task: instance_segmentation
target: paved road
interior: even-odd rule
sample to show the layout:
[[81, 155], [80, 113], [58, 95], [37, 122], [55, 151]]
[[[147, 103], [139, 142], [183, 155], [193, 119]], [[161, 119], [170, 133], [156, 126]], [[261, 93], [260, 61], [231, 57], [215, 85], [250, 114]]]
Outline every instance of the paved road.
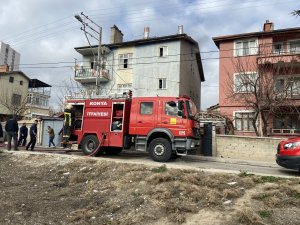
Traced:
[[[160, 166], [164, 164], [171, 168], [196, 169], [214, 173], [218, 172], [233, 173], [247, 172], [248, 173], [267, 176], [292, 177], [296, 177], [300, 178], [300, 172], [286, 169], [278, 166], [275, 162], [275, 155], [274, 158], [274, 162], [267, 163], [267, 162], [246, 161], [240, 160], [228, 159], [212, 157], [196, 156], [189, 156], [181, 157], [173, 161], [165, 163], [154, 162], [147, 153], [127, 151], [123, 151], [120, 155], [114, 156], [108, 156], [104, 155], [96, 158], [102, 160], [112, 160], [116, 162], [134, 163], [143, 164], [151, 166]], [[72, 152], [66, 154], [72, 155], [76, 155], [81, 156], [84, 154], [81, 152]], [[50, 148], [36, 148], [36, 150], [43, 152], [48, 151]], [[52, 149], [57, 153], [65, 153], [62, 149]], [[29, 154], [33, 153], [25, 151]]]

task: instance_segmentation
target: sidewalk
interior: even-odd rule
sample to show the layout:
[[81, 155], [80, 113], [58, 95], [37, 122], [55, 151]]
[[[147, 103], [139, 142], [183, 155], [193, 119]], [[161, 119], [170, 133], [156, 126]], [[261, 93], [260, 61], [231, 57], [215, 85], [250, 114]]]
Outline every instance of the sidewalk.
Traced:
[[262, 161], [240, 160], [242, 159], [225, 158], [209, 156], [195, 155], [185, 156], [195, 160], [209, 161], [212, 162], [219, 162], [226, 163], [244, 165], [256, 166], [265, 167], [275, 167], [277, 168], [278, 166], [275, 159], [275, 155], [274, 158], [274, 162]]

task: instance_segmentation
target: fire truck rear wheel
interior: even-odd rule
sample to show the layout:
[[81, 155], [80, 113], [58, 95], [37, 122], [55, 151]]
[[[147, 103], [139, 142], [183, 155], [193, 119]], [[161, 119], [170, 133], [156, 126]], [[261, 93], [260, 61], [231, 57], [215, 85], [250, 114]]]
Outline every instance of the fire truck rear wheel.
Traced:
[[172, 156], [172, 152], [171, 145], [170, 141], [164, 138], [156, 138], [150, 142], [149, 149], [149, 153], [151, 157], [154, 161], [162, 162], [166, 162], [170, 160]]
[[83, 152], [85, 155], [89, 155], [95, 151], [96, 151], [98, 146], [99, 146], [99, 141], [97, 137], [98, 136], [92, 135], [87, 135], [83, 140], [81, 144], [81, 148]]

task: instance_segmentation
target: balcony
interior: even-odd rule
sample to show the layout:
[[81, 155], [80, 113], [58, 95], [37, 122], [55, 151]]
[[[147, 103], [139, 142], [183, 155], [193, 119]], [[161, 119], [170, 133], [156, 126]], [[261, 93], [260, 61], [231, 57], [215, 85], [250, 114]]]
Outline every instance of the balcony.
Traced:
[[290, 47], [292, 46], [288, 43], [281, 43], [277, 44], [261, 44], [259, 47], [258, 63], [259, 65], [268, 64], [272, 64], [285, 65], [293, 63], [294, 64], [299, 64], [300, 66], [300, 46]]
[[80, 69], [76, 68], [75, 73], [75, 80], [81, 83], [88, 84], [86, 83], [91, 83], [106, 82], [110, 80], [110, 77], [109, 70], [103, 69], [102, 70], [98, 72], [97, 70], [93, 69], [86, 69], [84, 68]]

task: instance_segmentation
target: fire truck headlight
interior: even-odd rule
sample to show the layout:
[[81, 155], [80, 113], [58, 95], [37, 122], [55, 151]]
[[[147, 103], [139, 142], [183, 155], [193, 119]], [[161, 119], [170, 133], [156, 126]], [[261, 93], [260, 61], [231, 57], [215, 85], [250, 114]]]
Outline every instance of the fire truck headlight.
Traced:
[[284, 144], [283, 148], [284, 146], [284, 149], [289, 149], [289, 150], [297, 148], [300, 144], [300, 142], [292, 142], [290, 143]]
[[191, 148], [194, 148], [195, 146], [195, 142], [191, 142]]

